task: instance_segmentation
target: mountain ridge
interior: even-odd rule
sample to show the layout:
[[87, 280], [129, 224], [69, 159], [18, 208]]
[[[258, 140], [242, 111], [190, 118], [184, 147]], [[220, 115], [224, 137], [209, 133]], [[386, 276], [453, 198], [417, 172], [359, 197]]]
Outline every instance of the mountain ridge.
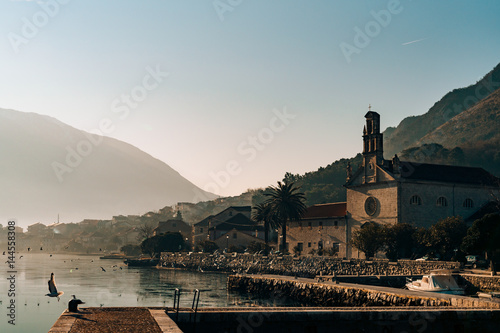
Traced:
[[2, 157], [0, 164], [0, 185], [4, 191], [0, 195], [2, 219], [17, 218], [24, 225], [36, 222], [53, 222], [58, 214], [67, 222], [75, 222], [88, 218], [97, 218], [102, 219], [121, 214], [140, 214], [182, 201], [189, 202], [198, 201], [201, 197], [207, 200], [217, 197], [198, 188], [165, 163], [132, 145], [113, 138], [90, 133], [75, 128], [49, 116], [4, 109], [0, 109], [0, 153]]
[[446, 94], [438, 101], [425, 113], [421, 115], [407, 117], [403, 119], [397, 127], [389, 127], [384, 132], [384, 150], [386, 157], [391, 157], [396, 154], [407, 148], [417, 145], [419, 140], [429, 133], [461, 113], [475, 105], [486, 98], [500, 87], [500, 62], [479, 81], [466, 87], [454, 89]]

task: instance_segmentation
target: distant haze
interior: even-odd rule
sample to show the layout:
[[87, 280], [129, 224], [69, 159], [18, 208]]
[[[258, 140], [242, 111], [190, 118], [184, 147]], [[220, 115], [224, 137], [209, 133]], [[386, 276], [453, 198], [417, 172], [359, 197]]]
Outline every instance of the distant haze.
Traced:
[[212, 199], [215, 195], [202, 191], [163, 162], [126, 143], [110, 138], [87, 133], [69, 126], [53, 118], [36, 114], [0, 109], [0, 215], [0, 223], [5, 226], [7, 219], [16, 218], [21, 227], [37, 222], [49, 224], [57, 221], [58, 213], [62, 222], [78, 222], [86, 218], [109, 219], [114, 215], [124, 214], [134, 214], [141, 215], [151, 210], [156, 210], [181, 201], [189, 202]]

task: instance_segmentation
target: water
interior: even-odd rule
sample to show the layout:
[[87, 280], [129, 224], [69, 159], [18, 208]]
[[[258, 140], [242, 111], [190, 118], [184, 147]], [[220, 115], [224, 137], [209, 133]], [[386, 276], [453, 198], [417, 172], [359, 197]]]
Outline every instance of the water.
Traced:
[[[7, 280], [7, 264], [3, 264], [0, 285], [0, 332], [47, 332], [60, 315], [67, 307], [71, 295], [75, 295], [90, 307], [135, 306], [172, 306], [174, 290], [178, 288], [182, 290], [180, 306], [191, 307], [194, 289], [199, 289], [201, 293], [199, 307], [226, 306], [273, 305], [285, 305], [283, 304], [269, 304], [264, 300], [250, 300], [246, 296], [226, 291], [227, 275], [216, 273], [203, 273], [140, 267], [136, 268], [129, 268], [120, 260], [100, 260], [98, 256], [70, 255], [29, 254], [24, 253], [22, 259], [18, 253], [16, 260], [15, 301], [15, 326], [8, 324], [9, 305], [11, 300], [7, 295], [10, 284]], [[65, 292], [59, 300], [45, 296], [48, 291], [48, 281], [53, 271], [58, 290]], [[2, 260], [7, 260], [7, 256], [0, 256]], [[101, 266], [107, 271], [102, 271]]]

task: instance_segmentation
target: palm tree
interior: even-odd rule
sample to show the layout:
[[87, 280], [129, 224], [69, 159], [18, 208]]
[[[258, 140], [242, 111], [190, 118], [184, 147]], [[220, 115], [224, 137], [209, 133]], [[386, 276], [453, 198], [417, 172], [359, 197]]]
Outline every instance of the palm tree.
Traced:
[[280, 246], [282, 252], [286, 252], [286, 224], [288, 220], [292, 221], [301, 219], [307, 208], [304, 202], [305, 201], [305, 197], [304, 193], [300, 192], [300, 187], [296, 187], [294, 182], [283, 182], [278, 181], [278, 185], [269, 187], [264, 196], [270, 197], [265, 202], [265, 204], [270, 206], [272, 214], [282, 229], [282, 242]]
[[260, 203], [255, 206], [253, 212], [252, 217], [256, 222], [260, 223], [264, 223], [264, 233], [266, 249], [268, 244], [269, 238], [269, 229], [271, 228], [276, 229], [279, 225], [275, 215], [273, 215], [272, 209], [271, 205], [264, 203]]

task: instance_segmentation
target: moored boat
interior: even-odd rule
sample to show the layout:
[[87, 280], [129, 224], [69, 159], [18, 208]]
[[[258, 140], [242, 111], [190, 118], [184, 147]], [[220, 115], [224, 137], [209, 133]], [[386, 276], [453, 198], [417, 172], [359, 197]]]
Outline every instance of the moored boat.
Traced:
[[407, 289], [415, 291], [430, 292], [435, 292], [448, 294], [461, 295], [465, 294], [464, 288], [460, 287], [457, 283], [455, 279], [452, 275], [450, 271], [439, 271], [435, 272], [431, 272], [429, 275], [424, 275], [421, 280], [409, 281], [406, 284]]
[[124, 263], [131, 267], [149, 267], [158, 265], [159, 261], [159, 259], [128, 259], [124, 261]]

